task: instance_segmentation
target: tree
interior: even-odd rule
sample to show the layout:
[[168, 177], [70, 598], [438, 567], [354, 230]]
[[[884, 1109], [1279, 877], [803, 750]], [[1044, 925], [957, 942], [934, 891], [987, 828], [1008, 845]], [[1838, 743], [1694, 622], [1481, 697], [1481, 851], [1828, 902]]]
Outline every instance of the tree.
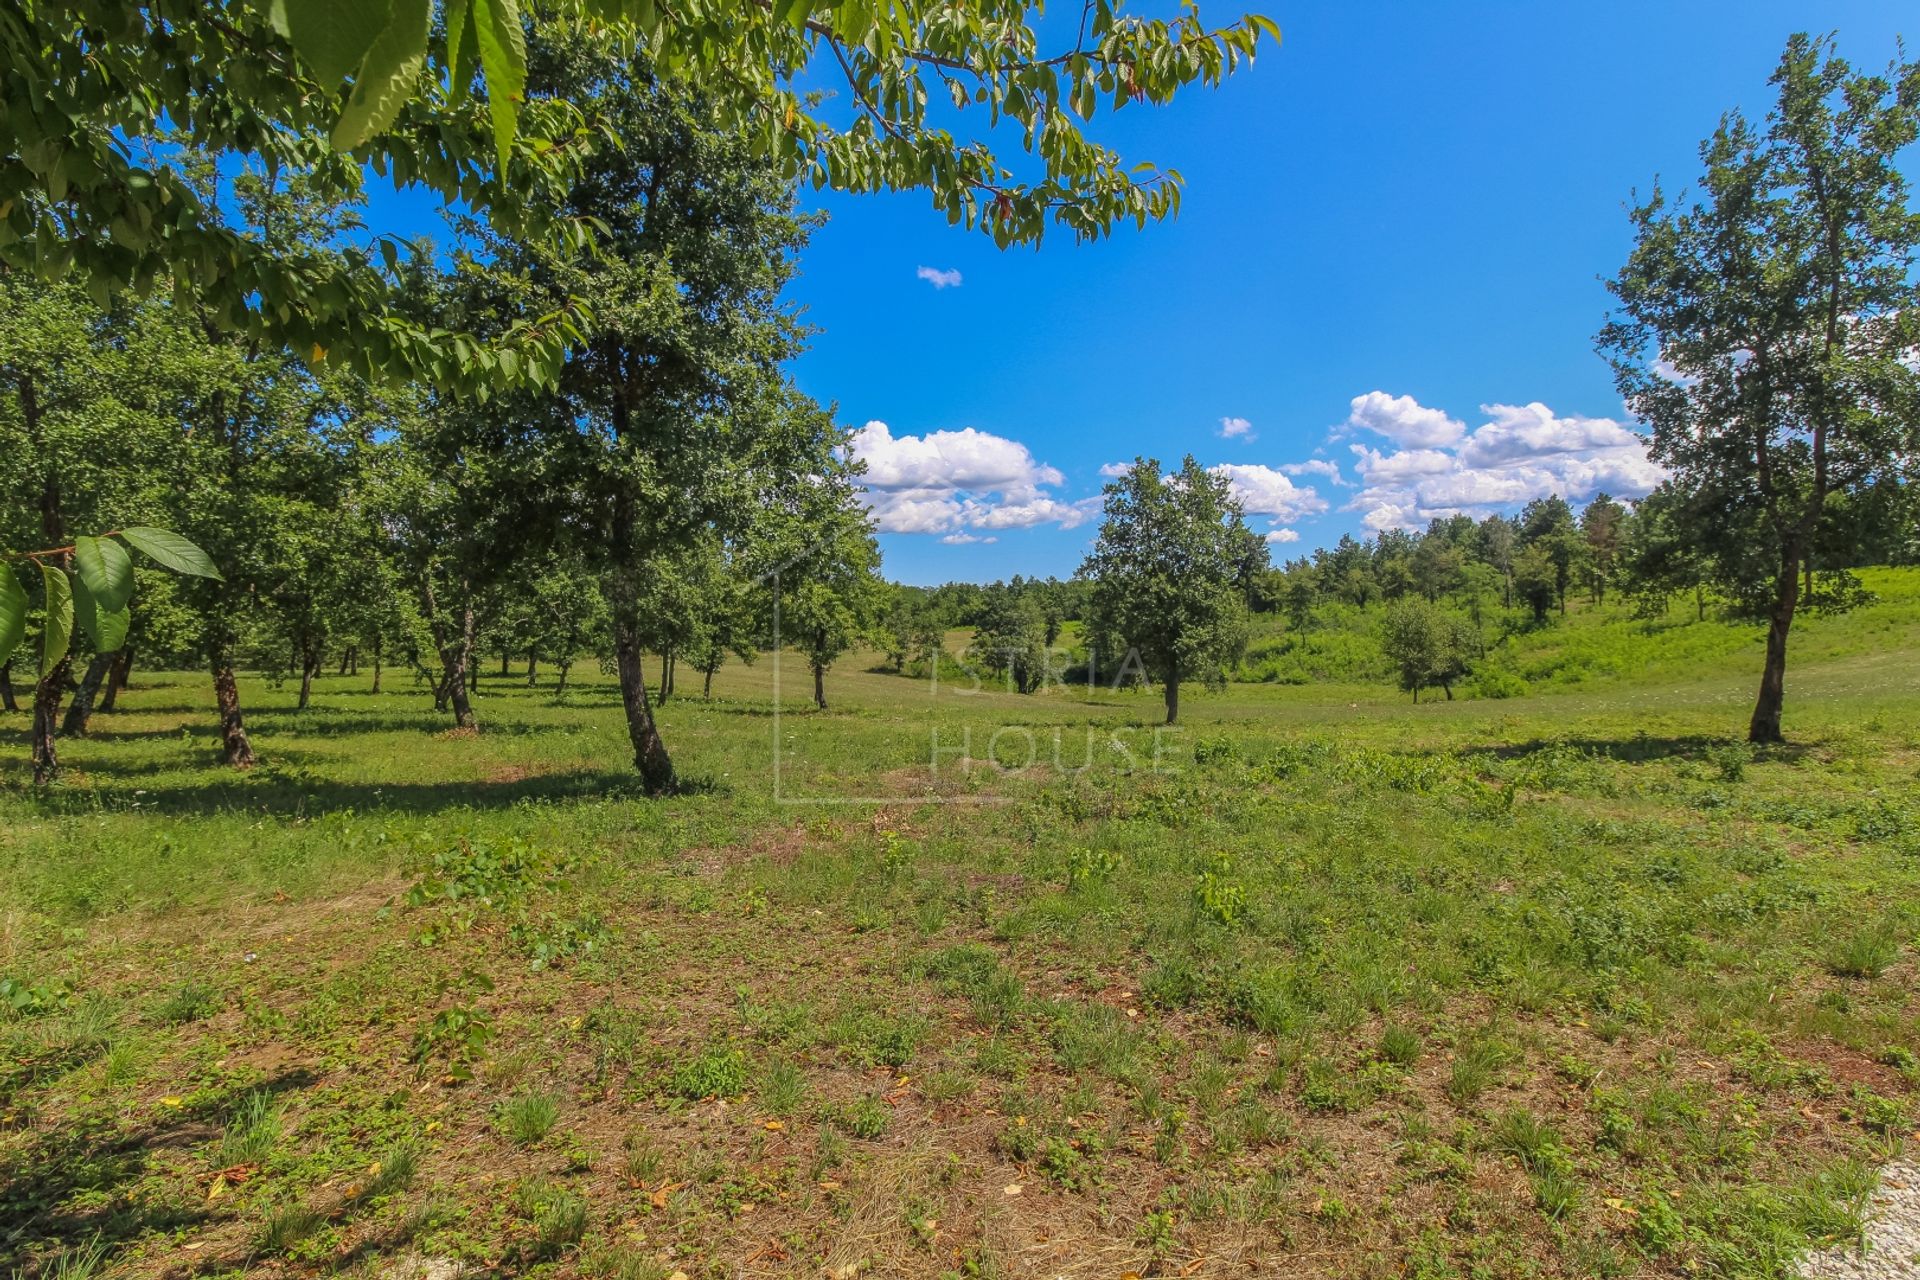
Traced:
[[1020, 592], [997, 586], [989, 590], [985, 611], [965, 655], [969, 663], [1007, 681], [1012, 690], [1030, 694], [1043, 686], [1047, 677], [1048, 649], [1046, 617], [1032, 592]]
[[1162, 684], [1168, 725], [1177, 722], [1180, 684], [1196, 678], [1215, 688], [1224, 682], [1226, 669], [1244, 650], [1247, 632], [1246, 607], [1241, 585], [1246, 548], [1244, 515], [1225, 478], [1211, 474], [1189, 454], [1178, 473], [1163, 475], [1157, 460], [1141, 458], [1104, 488], [1104, 517], [1099, 537], [1080, 572], [1093, 582], [1090, 606], [1096, 636], [1109, 637], [1137, 653], [1149, 676]]
[[[232, 0], [213, 9], [190, 0], [51, 0], [11, 11], [0, 39], [0, 263], [51, 277], [73, 269], [99, 297], [169, 285], [234, 331], [371, 374], [422, 379], [479, 395], [551, 383], [589, 308], [569, 296], [559, 308], [493, 331], [486, 342], [421, 321], [394, 289], [402, 245], [387, 237], [340, 255], [315, 254], [238, 229], [169, 160], [180, 153], [243, 157], [276, 174], [302, 173], [338, 198], [358, 192], [368, 170], [471, 211], [500, 235], [586, 250], [593, 224], [564, 216], [567, 193], [601, 146], [621, 145], [594, 107], [542, 86], [528, 64], [526, 23], [517, 0], [371, 0], [344, 6], [321, 0]], [[1002, 244], [1037, 241], [1050, 221], [1081, 239], [1178, 209], [1177, 175], [1143, 175], [1080, 129], [1102, 104], [1164, 103], [1188, 83], [1218, 84], [1278, 29], [1257, 16], [1212, 30], [1190, 9], [1170, 22], [1137, 18], [1105, 3], [1086, 8], [1072, 46], [1043, 54], [1033, 27], [1037, 6], [913, 2], [852, 9], [822, 0], [682, 8], [604, 0], [560, 0], [539, 6], [538, 37], [586, 20], [618, 48], [671, 68], [679, 87], [707, 99], [715, 125], [749, 143], [764, 162], [844, 190], [923, 189], [950, 221], [983, 228]], [[1006, 123], [1039, 172], [1020, 182], [985, 142], [962, 143], [929, 119], [929, 98]], [[814, 64], [843, 80], [854, 111], [836, 125], [822, 108]]]
[[1636, 247], [1610, 286], [1618, 305], [1598, 339], [1631, 410], [1652, 428], [1652, 456], [1670, 471], [1676, 521], [1701, 550], [1714, 583], [1739, 610], [1767, 621], [1766, 658], [1747, 736], [1757, 744], [1780, 742], [1789, 631], [1803, 596], [1802, 572], [1835, 503], [1890, 478], [1912, 479], [1920, 449], [1920, 376], [1911, 355], [1920, 345], [1920, 286], [1915, 275], [1920, 219], [1910, 207], [1899, 157], [1920, 135], [1920, 63], [1895, 63], [1885, 75], [1856, 74], [1825, 39], [1792, 36], [1771, 81], [1778, 95], [1762, 125], [1731, 112], [1700, 150], [1706, 174], [1698, 192], [1671, 202], [1660, 189], [1633, 210]]
[[1581, 512], [1580, 529], [1586, 543], [1585, 561], [1592, 599], [1596, 604], [1604, 599], [1605, 592], [1614, 575], [1628, 517], [1627, 510], [1606, 493], [1602, 492], [1596, 495]]
[[1497, 515], [1489, 515], [1477, 527], [1478, 556], [1500, 574], [1503, 587], [1502, 604], [1511, 607], [1513, 584], [1513, 563], [1516, 545], [1516, 537], [1513, 523], [1507, 518]]
[[797, 553], [786, 555], [774, 575], [774, 585], [780, 595], [778, 642], [792, 645], [806, 656], [813, 679], [813, 696], [817, 709], [826, 710], [825, 674], [842, 654], [866, 639], [877, 618], [886, 584], [878, 577], [879, 549], [872, 536], [870, 517], [851, 489], [849, 473], [843, 472], [803, 496], [803, 509], [811, 512], [792, 529], [807, 539]]
[[1520, 545], [1524, 548], [1537, 548], [1552, 566], [1554, 590], [1561, 614], [1565, 615], [1567, 592], [1584, 560], [1587, 546], [1580, 533], [1570, 506], [1563, 498], [1556, 494], [1529, 502], [1518, 518]]
[[1382, 622], [1382, 646], [1396, 667], [1401, 689], [1411, 692], [1417, 705], [1420, 689], [1435, 684], [1442, 686], [1448, 700], [1453, 700], [1452, 685], [1466, 674], [1480, 650], [1480, 633], [1466, 621], [1418, 597], [1406, 597], [1390, 606]]
[[1513, 586], [1519, 597], [1530, 608], [1534, 625], [1544, 625], [1555, 598], [1558, 570], [1546, 547], [1536, 543], [1525, 546], [1514, 558], [1512, 569]]

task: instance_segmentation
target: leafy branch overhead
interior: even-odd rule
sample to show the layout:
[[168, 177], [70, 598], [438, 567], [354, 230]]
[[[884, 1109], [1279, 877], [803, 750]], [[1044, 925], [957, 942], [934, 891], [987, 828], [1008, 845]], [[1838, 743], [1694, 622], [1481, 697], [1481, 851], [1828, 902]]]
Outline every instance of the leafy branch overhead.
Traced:
[[[195, 296], [219, 323], [364, 372], [470, 391], [546, 385], [592, 318], [580, 301], [485, 339], [428, 327], [393, 302], [401, 255], [392, 239], [335, 248], [276, 248], [224, 226], [214, 205], [163, 158], [169, 147], [249, 157], [272, 172], [299, 172], [350, 197], [370, 173], [431, 191], [506, 235], [581, 248], [594, 242], [592, 224], [555, 215], [590, 152], [609, 143], [605, 126], [570, 101], [528, 91], [527, 35], [585, 25], [616, 39], [631, 57], [696, 93], [716, 118], [789, 176], [848, 191], [923, 190], [952, 223], [983, 230], [1002, 246], [1038, 242], [1051, 225], [1083, 239], [1166, 217], [1179, 209], [1179, 173], [1128, 161], [1083, 130], [1102, 109], [1167, 102], [1187, 84], [1218, 85], [1279, 29], [1258, 15], [1210, 28], [1192, 6], [1170, 21], [1129, 15], [1109, 0], [1088, 0], [1058, 48], [1043, 49], [1032, 0], [734, 1], [673, 7], [650, 0], [561, 0], [524, 13], [516, 0], [431, 0], [236, 0], [210, 7], [193, 0], [57, 0], [11, 15], [0, 37], [0, 262], [50, 278], [77, 271], [99, 298], [167, 283]], [[998, 131], [1017, 136], [1021, 174], [986, 140]]]
[[[94, 537], [78, 537], [71, 546], [25, 553], [17, 557], [38, 568], [42, 589], [42, 675], [52, 671], [68, 654], [76, 626], [87, 635], [99, 653], [112, 653], [123, 647], [131, 620], [134, 566], [128, 545], [164, 569], [181, 574], [217, 579], [222, 577], [207, 555], [191, 541], [165, 529], [131, 527]], [[24, 641], [31, 599], [14, 566], [0, 559], [0, 665], [10, 660]]]

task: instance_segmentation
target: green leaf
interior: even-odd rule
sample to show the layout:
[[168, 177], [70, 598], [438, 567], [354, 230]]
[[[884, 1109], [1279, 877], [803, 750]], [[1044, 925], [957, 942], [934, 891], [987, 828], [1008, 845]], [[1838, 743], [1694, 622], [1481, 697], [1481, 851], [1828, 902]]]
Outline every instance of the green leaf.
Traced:
[[506, 169], [517, 127], [520, 102], [524, 95], [526, 79], [526, 55], [525, 36], [516, 0], [470, 0], [473, 32], [483, 71], [501, 171]]
[[73, 594], [73, 615], [76, 623], [92, 640], [97, 651], [101, 653], [116, 652], [124, 643], [130, 623], [130, 610], [124, 605], [117, 609], [107, 609], [95, 594], [85, 577], [76, 575], [72, 582]]
[[311, 67], [320, 83], [331, 90], [365, 61], [369, 50], [392, 23], [395, 6], [394, 0], [283, 0], [287, 31], [298, 55]]
[[444, 10], [446, 37], [446, 63], [449, 75], [450, 99], [455, 105], [463, 101], [471, 85], [472, 73], [472, 46], [464, 38], [469, 15], [469, 0], [447, 0]]
[[392, 20], [370, 47], [356, 75], [353, 90], [330, 138], [336, 150], [348, 150], [387, 130], [411, 95], [424, 67], [432, 0], [392, 0]]
[[63, 570], [42, 563], [41, 568], [45, 590], [45, 616], [43, 630], [43, 650], [40, 674], [44, 679], [69, 652], [74, 624], [74, 607], [71, 580]]
[[120, 535], [133, 547], [163, 567], [178, 573], [220, 580], [222, 576], [204, 551], [183, 536], [164, 530], [146, 527], [130, 527], [119, 531]]
[[28, 604], [28, 597], [11, 565], [0, 564], [0, 665], [12, 657], [24, 636]]
[[112, 612], [124, 609], [130, 599], [134, 584], [132, 559], [124, 548], [110, 538], [77, 537], [74, 546], [74, 561], [79, 579], [85, 584], [104, 611]]

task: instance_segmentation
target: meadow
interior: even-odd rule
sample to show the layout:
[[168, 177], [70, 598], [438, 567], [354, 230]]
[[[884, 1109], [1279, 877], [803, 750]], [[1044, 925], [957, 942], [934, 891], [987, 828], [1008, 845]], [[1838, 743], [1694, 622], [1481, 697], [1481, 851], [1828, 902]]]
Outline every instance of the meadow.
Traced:
[[660, 712], [685, 793], [647, 800], [631, 778], [617, 688], [582, 664], [566, 697], [488, 672], [478, 690], [479, 733], [451, 732], [422, 687], [324, 675], [304, 713], [289, 686], [242, 682], [262, 765], [242, 775], [220, 768], [205, 676], [144, 672], [87, 739], [63, 743], [64, 780], [44, 796], [27, 786], [23, 717], [8, 717], [0, 797], [0, 1267], [27, 1277], [448, 1274], [446, 1269], [636, 1280], [736, 1276], [1785, 1276], [1804, 1250], [1854, 1236], [1875, 1169], [1919, 1136], [1920, 569], [1870, 571], [1876, 605], [1795, 625], [1787, 747], [1756, 752], [1738, 741], [1758, 673], [1758, 631], [1676, 614], [1646, 625], [1608, 605], [1503, 646], [1526, 696], [1411, 701], [1358, 667], [1189, 694], [1178, 730], [1157, 733], [1157, 694], [1061, 687], [1030, 696], [886, 674], [872, 655], [842, 660], [820, 713], [793, 657], [722, 669], [711, 700], [677, 694]]

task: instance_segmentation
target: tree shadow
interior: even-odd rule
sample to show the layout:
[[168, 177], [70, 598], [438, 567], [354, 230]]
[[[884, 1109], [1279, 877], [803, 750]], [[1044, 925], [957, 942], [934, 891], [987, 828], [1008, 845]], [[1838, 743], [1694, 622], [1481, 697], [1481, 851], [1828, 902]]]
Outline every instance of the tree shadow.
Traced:
[[[333, 811], [386, 812], [425, 815], [460, 809], [495, 810], [521, 805], [593, 799], [646, 799], [648, 794], [637, 773], [630, 770], [590, 769], [512, 777], [498, 781], [406, 782], [346, 782], [282, 772], [269, 763], [251, 772], [228, 771], [221, 779], [181, 785], [111, 786], [68, 791], [57, 788], [42, 795], [21, 784], [15, 793], [43, 813], [71, 816], [107, 809], [153, 816], [263, 814], [310, 817]], [[681, 789], [698, 795], [723, 789], [697, 777]], [[95, 778], [113, 773], [112, 765], [89, 771]], [[129, 770], [129, 781], [141, 775]]]
[[124, 1129], [111, 1120], [39, 1128], [27, 1141], [0, 1152], [0, 1222], [7, 1226], [0, 1238], [0, 1270], [19, 1277], [57, 1273], [60, 1251], [81, 1247], [107, 1249], [152, 1234], [179, 1231], [202, 1224], [214, 1215], [200, 1202], [134, 1193], [151, 1172], [155, 1156], [209, 1142], [219, 1131], [222, 1114], [247, 1095], [261, 1090], [277, 1096], [312, 1086], [320, 1078], [306, 1068], [294, 1068], [255, 1085], [241, 1086], [172, 1111], [161, 1111], [148, 1123]]
[[[1624, 736], [1577, 736], [1541, 738], [1477, 749], [1467, 753], [1505, 760], [1521, 759], [1549, 749], [1571, 749], [1622, 763], [1641, 764], [1680, 757], [1702, 759], [1709, 748], [1723, 748], [1745, 740], [1705, 734], [1657, 735], [1641, 733]], [[1798, 762], [1813, 749], [1805, 744], [1784, 744], [1755, 749], [1755, 759]]]

